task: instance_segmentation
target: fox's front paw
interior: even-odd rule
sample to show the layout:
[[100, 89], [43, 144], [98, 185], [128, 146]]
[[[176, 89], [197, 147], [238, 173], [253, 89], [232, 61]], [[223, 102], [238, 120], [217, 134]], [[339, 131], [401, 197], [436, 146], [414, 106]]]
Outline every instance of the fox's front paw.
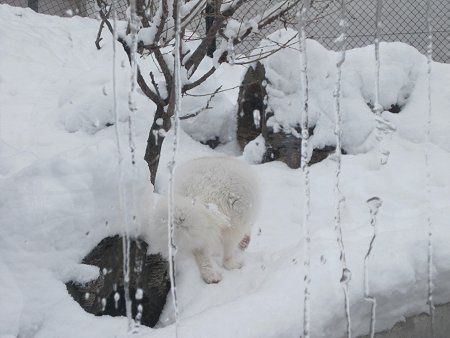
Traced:
[[242, 260], [239, 260], [235, 258], [228, 258], [223, 261], [223, 263], [224, 267], [229, 270], [235, 269], [239, 269], [243, 267], [243, 265], [244, 265]]
[[218, 283], [222, 280], [222, 276], [221, 273], [213, 269], [208, 268], [206, 269], [202, 269], [201, 271], [201, 275], [203, 279], [207, 284]]

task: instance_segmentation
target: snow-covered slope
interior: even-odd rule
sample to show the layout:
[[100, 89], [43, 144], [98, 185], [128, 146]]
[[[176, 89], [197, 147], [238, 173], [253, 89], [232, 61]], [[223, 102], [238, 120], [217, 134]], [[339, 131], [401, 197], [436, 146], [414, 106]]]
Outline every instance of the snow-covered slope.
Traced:
[[[112, 40], [105, 34], [105, 47], [98, 52], [93, 44], [99, 24], [91, 19], [50, 17], [36, 14], [29, 10], [0, 5], [0, 228], [0, 335], [47, 338], [66, 337], [126, 337], [126, 320], [122, 318], [98, 317], [85, 313], [66, 291], [64, 282], [71, 279], [86, 281], [96, 275], [97, 269], [77, 263], [104, 237], [122, 230], [118, 199], [118, 172], [117, 149], [112, 124]], [[405, 316], [427, 310], [427, 238], [426, 215], [430, 212], [433, 224], [433, 238], [435, 303], [450, 302], [450, 231], [448, 225], [450, 210], [450, 135], [447, 131], [450, 123], [450, 66], [434, 63], [432, 79], [433, 116], [430, 158], [432, 175], [430, 204], [425, 201], [425, 159], [424, 128], [427, 110], [426, 75], [422, 69], [414, 67], [415, 85], [400, 114], [387, 116], [399, 129], [385, 143], [391, 154], [387, 165], [379, 167], [376, 151], [343, 157], [342, 188], [345, 199], [343, 211], [343, 234], [349, 267], [352, 272], [350, 300], [353, 336], [369, 332], [370, 304], [363, 299], [363, 261], [372, 233], [366, 200], [376, 195], [384, 201], [378, 217], [378, 233], [369, 267], [371, 289], [377, 298], [377, 330], [386, 329]], [[177, 281], [181, 315], [180, 336], [192, 338], [267, 337], [297, 337], [301, 331], [303, 281], [302, 206], [302, 173], [275, 162], [253, 167], [261, 183], [262, 206], [242, 271], [224, 271], [224, 280], [218, 285], [204, 285], [191, 256], [178, 255]], [[341, 337], [345, 331], [343, 295], [339, 280], [341, 274], [334, 228], [334, 160], [330, 158], [311, 167], [312, 226], [311, 327], [313, 337]], [[125, 165], [123, 181], [130, 199], [145, 226], [153, 199], [145, 162], [140, 158], [135, 173]], [[371, 47], [350, 52], [346, 66], [359, 80], [352, 85], [369, 82], [358, 95], [370, 101], [370, 69]], [[140, 94], [134, 119], [137, 154], [144, 153], [149, 124], [152, 118], [153, 104]], [[125, 55], [119, 52], [118, 91], [120, 117], [126, 117], [129, 73]], [[141, 328], [133, 337], [173, 337], [172, 310], [169, 301], [157, 329]], [[219, 153], [199, 144], [183, 132], [179, 161], [206, 155], [215, 156]], [[234, 90], [220, 99], [212, 119], [229, 117], [230, 106], [237, 96]], [[421, 57], [406, 46], [385, 44], [382, 50], [386, 54], [393, 51], [406, 61]], [[218, 77], [226, 75], [226, 87], [238, 85], [242, 68], [230, 67], [218, 71]], [[158, 186], [164, 192], [170, 135], [163, 149]], [[400, 82], [398, 69], [393, 66], [392, 72], [382, 73], [393, 87]], [[121, 144], [127, 145], [126, 123], [120, 123]], [[184, 100], [186, 113], [197, 108], [200, 103]], [[234, 153], [232, 144], [218, 150]], [[185, 131], [195, 133], [194, 123]], [[202, 124], [210, 122], [205, 114]]]

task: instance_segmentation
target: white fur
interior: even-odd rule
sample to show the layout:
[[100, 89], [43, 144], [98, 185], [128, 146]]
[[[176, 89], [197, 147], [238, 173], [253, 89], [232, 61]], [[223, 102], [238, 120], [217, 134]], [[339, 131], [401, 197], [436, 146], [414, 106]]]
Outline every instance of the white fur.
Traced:
[[[244, 237], [249, 235], [258, 207], [258, 191], [257, 182], [249, 166], [243, 162], [232, 158], [223, 157], [197, 159], [187, 162], [176, 169], [174, 180], [176, 196], [175, 201], [174, 218], [177, 246], [181, 249], [187, 249], [193, 252], [203, 278], [208, 283], [215, 283], [221, 281], [221, 274], [214, 266], [211, 256], [219, 247], [223, 249], [223, 264], [225, 268], [230, 269], [240, 268], [243, 264], [241, 259], [239, 246]], [[155, 216], [158, 222], [167, 222], [167, 198], [158, 204]]]

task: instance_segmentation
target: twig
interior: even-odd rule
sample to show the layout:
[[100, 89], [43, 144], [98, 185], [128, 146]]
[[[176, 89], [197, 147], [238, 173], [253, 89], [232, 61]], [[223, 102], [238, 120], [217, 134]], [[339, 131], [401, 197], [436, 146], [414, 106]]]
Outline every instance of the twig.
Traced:
[[197, 110], [195, 112], [179, 117], [180, 120], [184, 120], [198, 116], [200, 113], [206, 110], [213, 108], [213, 107], [210, 106], [210, 104], [215, 95], [220, 92], [220, 90], [222, 87], [222, 85], [221, 85], [213, 92], [207, 102], [205, 107]]
[[149, 74], [151, 79], [152, 84], [155, 89], [156, 93], [160, 98], [161, 96], [161, 94], [160, 94], [158, 86], [155, 80], [153, 72], [149, 72], [151, 73]]
[[[95, 44], [98, 50], [102, 49], [101, 48], [100, 43], [103, 39], [101, 36], [105, 24], [105, 20], [102, 19], [101, 24], [100, 22], [99, 30], [97, 34], [97, 37], [95, 41]], [[112, 8], [112, 6], [111, 6], [105, 16], [106, 19], [110, 19], [109, 18]], [[99, 7], [102, 5], [100, 4], [102, 3], [98, 2]], [[102, 9], [99, 10], [102, 11]]]

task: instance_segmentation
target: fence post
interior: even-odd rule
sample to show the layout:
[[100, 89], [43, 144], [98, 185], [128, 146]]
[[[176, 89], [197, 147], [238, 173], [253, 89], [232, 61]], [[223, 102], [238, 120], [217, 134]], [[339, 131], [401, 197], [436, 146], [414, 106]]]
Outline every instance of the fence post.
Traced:
[[[205, 14], [206, 31], [206, 35], [214, 22], [215, 10], [213, 3], [214, 0], [208, 2], [205, 9], [206, 16]], [[208, 47], [207, 52], [207, 56], [211, 57], [212, 58], [214, 53], [216, 49], [216, 38], [214, 38], [214, 39]]]
[[30, 8], [36, 12], [38, 12], [38, 0], [28, 0], [28, 7]]

